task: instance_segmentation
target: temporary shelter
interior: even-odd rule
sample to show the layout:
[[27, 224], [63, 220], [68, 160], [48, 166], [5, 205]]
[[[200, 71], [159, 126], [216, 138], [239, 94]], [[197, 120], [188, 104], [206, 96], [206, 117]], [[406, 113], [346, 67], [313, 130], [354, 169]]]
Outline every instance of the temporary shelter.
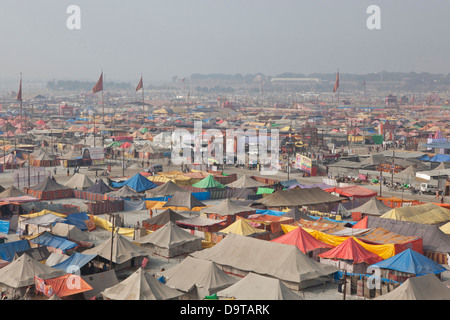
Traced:
[[373, 197], [362, 205], [358, 207], [348, 210], [351, 212], [359, 212], [363, 215], [360, 217], [364, 217], [365, 215], [380, 216], [391, 210], [392, 208], [386, 205], [375, 197]]
[[84, 190], [88, 188], [94, 184], [94, 182], [88, 177], [84, 174], [78, 173], [76, 173], [72, 178], [65, 183], [65, 187], [66, 186], [73, 189]]
[[196, 207], [206, 207], [206, 205], [200, 201], [191, 193], [186, 191], [187, 192], [175, 192], [171, 198], [162, 206], [165, 207], [179, 207], [186, 208], [190, 210], [191, 210]]
[[26, 194], [21, 191], [14, 186], [11, 186], [0, 193], [0, 199], [15, 197], [25, 196]]
[[143, 192], [147, 190], [152, 189], [157, 187], [157, 185], [152, 182], [139, 173], [138, 173], [131, 178], [125, 181], [121, 182], [112, 182], [111, 185], [114, 188], [120, 188], [124, 186], [125, 185], [127, 185], [131, 188], [137, 192]]
[[142, 226], [148, 230], [154, 231], [165, 225], [169, 222], [174, 222], [185, 219], [187, 218], [181, 215], [169, 208], [169, 209], [166, 210], [154, 216], [153, 217], [142, 221]]
[[173, 222], [169, 221], [167, 224], [155, 231], [145, 236], [134, 241], [144, 247], [149, 249], [154, 254], [167, 258], [171, 258], [189, 254], [202, 249], [202, 238], [192, 234], [179, 227]]
[[40, 234], [34, 237], [29, 239], [30, 242], [39, 246], [43, 246], [47, 247], [49, 251], [54, 252], [65, 254], [71, 251], [72, 253], [78, 246], [78, 244], [65, 238], [58, 236], [54, 235], [47, 231], [45, 231]]
[[89, 284], [92, 288], [91, 290], [83, 292], [83, 297], [87, 300], [91, 299], [102, 298], [101, 292], [108, 288], [112, 287], [118, 284], [120, 282], [117, 278], [115, 270], [111, 269], [113, 270], [108, 270], [103, 272], [97, 273], [81, 276], [84, 281]]
[[88, 241], [90, 237], [76, 226], [68, 223], [64, 223], [56, 222], [51, 228], [51, 233], [57, 236], [64, 237], [70, 240], [70, 239], [80, 241]]
[[264, 183], [257, 181], [250, 176], [248, 175], [243, 175], [243, 176], [233, 182], [227, 184], [226, 186], [230, 188], [251, 188], [264, 187], [265, 185]]
[[53, 294], [60, 298], [71, 296], [82, 293], [87, 291], [92, 290], [92, 287], [83, 280], [79, 275], [73, 274], [65, 274], [65, 275], [49, 279], [43, 280], [44, 284], [51, 287]]
[[43, 181], [32, 187], [24, 189], [26, 193], [34, 197], [38, 198], [42, 200], [51, 200], [63, 198], [68, 198], [72, 197], [73, 189], [69, 187], [59, 184], [54, 178], [46, 177]]
[[120, 198], [132, 198], [139, 197], [139, 196], [138, 192], [133, 189], [129, 186], [128, 185], [124, 185], [119, 189], [118, 190], [107, 193], [108, 197], [109, 196]]
[[422, 224], [437, 224], [450, 221], [450, 210], [440, 206], [433, 203], [426, 203], [424, 204], [398, 208], [394, 208], [379, 217], [383, 218], [396, 220], [409, 221], [414, 222]]
[[176, 192], [184, 192], [187, 191], [170, 180], [163, 184], [152, 189], [146, 191], [146, 197], [158, 197], [171, 196]]
[[401, 285], [392, 291], [383, 295], [376, 297], [375, 300], [450, 300], [450, 289], [433, 274], [428, 274], [423, 276], [413, 277], [408, 279]]
[[108, 193], [113, 191], [102, 179], [98, 179], [94, 184], [89, 187], [89, 188], [85, 190], [92, 193], [103, 194]]
[[92, 260], [97, 256], [95, 255], [88, 255], [81, 253], [75, 252], [67, 258], [60, 262], [52, 266], [54, 268], [63, 270], [68, 273], [84, 274], [83, 270], [81, 269], [85, 266]]
[[294, 292], [285, 285], [278, 279], [257, 274], [250, 271], [245, 277], [234, 284], [216, 293], [218, 297], [224, 299], [251, 300], [303, 300], [300, 295]]
[[296, 291], [327, 282], [331, 280], [331, 275], [338, 271], [338, 268], [330, 265], [324, 265], [309, 258], [296, 247], [234, 234], [229, 234], [222, 241], [210, 248], [195, 252], [190, 256], [200, 259], [209, 260], [215, 262], [220, 268], [226, 272], [241, 276], [245, 276], [250, 272], [279, 279], [291, 289]]
[[221, 220], [226, 219], [228, 225], [236, 221], [236, 216], [244, 217], [244, 218], [255, 212], [257, 210], [254, 208], [240, 205], [237, 201], [227, 198], [219, 203], [219, 204], [208, 207], [202, 208], [201, 213], [206, 215], [207, 217], [212, 219], [216, 219], [216, 218]]
[[214, 179], [213, 175], [209, 175], [206, 177], [198, 182], [193, 184], [192, 186], [198, 188], [208, 189], [219, 188], [225, 188], [225, 185], [221, 184], [221, 183]]
[[148, 272], [141, 268], [140, 268], [123, 281], [112, 287], [105, 289], [102, 293], [103, 299], [118, 300], [178, 300], [183, 293], [167, 286], [156, 279]]
[[237, 282], [236, 278], [229, 275], [222, 270], [212, 261], [197, 259], [189, 256], [171, 269], [166, 270], [161, 273], [166, 281], [166, 285], [185, 293], [184, 299], [203, 299], [205, 296], [212, 295]]

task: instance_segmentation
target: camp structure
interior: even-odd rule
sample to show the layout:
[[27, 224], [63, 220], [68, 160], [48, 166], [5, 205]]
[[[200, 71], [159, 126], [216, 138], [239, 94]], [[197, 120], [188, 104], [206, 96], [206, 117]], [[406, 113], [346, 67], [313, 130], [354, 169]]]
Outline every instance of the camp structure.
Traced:
[[171, 196], [176, 192], [184, 192], [187, 191], [170, 180], [161, 185], [149, 190], [145, 191], [146, 197], [152, 198], [150, 197], [160, 197]]
[[74, 273], [84, 275], [90, 273], [89, 266], [90, 261], [94, 259], [97, 255], [87, 255], [79, 252], [75, 252], [65, 259], [56, 264], [52, 265], [53, 268], [63, 270], [68, 273]]
[[238, 281], [235, 277], [229, 275], [222, 270], [212, 261], [197, 259], [189, 256], [174, 267], [164, 271], [161, 273], [167, 286], [178, 290], [184, 293], [183, 299], [196, 300], [205, 298], [205, 296], [209, 296], [234, 284]]
[[256, 193], [253, 189], [241, 188], [232, 188], [231, 191], [229, 198], [231, 199], [238, 200], [247, 200], [255, 198]]
[[413, 277], [408, 279], [401, 285], [392, 291], [383, 295], [377, 297], [373, 300], [450, 300], [450, 289], [433, 274], [428, 274], [423, 276]]
[[264, 205], [268, 208], [275, 208], [286, 207], [290, 208], [295, 207], [309, 206], [310, 207], [321, 206], [329, 204], [334, 204], [343, 201], [343, 198], [335, 196], [319, 188], [308, 188], [304, 189], [300, 189], [280, 190], [273, 193], [257, 201]]
[[210, 248], [195, 252], [190, 256], [200, 259], [213, 261], [224, 271], [228, 273], [243, 277], [250, 272], [279, 279], [291, 290], [297, 291], [331, 281], [332, 275], [338, 271], [337, 267], [322, 264], [311, 259], [301, 252], [297, 247], [233, 234], [229, 234], [222, 241]]
[[136, 191], [127, 185], [125, 185], [120, 188], [120, 189], [107, 193], [107, 195], [113, 197], [126, 199], [127, 197], [128, 199], [133, 198], [140, 197], [137, 191]]
[[[37, 290], [44, 294], [48, 296], [50, 294], [43, 290], [42, 290], [45, 285], [51, 287], [52, 297], [56, 296], [62, 300], [78, 300], [81, 296], [82, 293], [87, 291], [92, 290], [92, 287], [83, 280], [79, 275], [73, 274], [65, 274], [65, 275], [49, 279], [38, 281]], [[39, 283], [41, 284], [41, 288], [39, 288]]]
[[382, 258], [376, 254], [369, 251], [353, 239], [353, 237], [348, 237], [347, 239], [337, 246], [330, 250], [322, 253], [317, 256], [320, 258], [320, 263], [332, 265], [342, 270], [352, 273], [360, 273], [365, 274], [369, 266], [382, 260]]
[[93, 185], [86, 189], [86, 191], [93, 193], [99, 194], [103, 194], [108, 193], [114, 191], [101, 179], [99, 179], [95, 181]]
[[294, 292], [285, 285], [278, 279], [257, 274], [250, 272], [236, 283], [216, 293], [219, 299], [249, 300], [304, 300], [299, 294]]
[[157, 187], [157, 185], [149, 180], [139, 173], [138, 173], [134, 175], [134, 176], [127, 180], [122, 182], [112, 182], [111, 185], [114, 188], [120, 188], [126, 185], [130, 187], [132, 189], [139, 193], [141, 192], [145, 192], [147, 190], [152, 189]]
[[189, 211], [197, 207], [206, 207], [206, 205], [200, 201], [191, 193], [187, 191], [183, 192], [175, 192], [173, 196], [162, 206], [165, 207], [174, 207], [187, 208]]
[[312, 221], [316, 221], [316, 219], [310, 217], [305, 213], [302, 211], [297, 207], [294, 207], [287, 212], [282, 216], [292, 218], [295, 220], [293, 221], [298, 221], [302, 219]]
[[104, 299], [109, 300], [178, 300], [183, 293], [175, 289], [169, 287], [153, 277], [149, 272], [147, 272], [142, 268], [138, 268], [135, 272], [123, 281], [112, 287], [106, 289], [101, 293]]
[[70, 188], [80, 190], [84, 190], [88, 188], [94, 184], [94, 182], [88, 177], [85, 174], [77, 173], [76, 174], [72, 176], [72, 178], [68, 180], [64, 185]]
[[394, 208], [379, 217], [381, 218], [414, 222], [422, 224], [426, 224], [430, 225], [437, 224], [450, 221], [450, 210], [440, 206], [433, 203], [427, 203], [423, 204], [398, 208]]
[[0, 193], [0, 199], [10, 198], [15, 197], [25, 196], [26, 194], [21, 191], [14, 186], [13, 185], [11, 186]]
[[57, 166], [60, 164], [60, 160], [56, 158], [53, 154], [48, 153], [45, 149], [41, 148], [34, 152], [29, 154], [29, 161], [31, 166], [34, 167], [50, 167]]
[[0, 269], [0, 286], [2, 287], [2, 291], [7, 291], [14, 296], [17, 295], [21, 298], [27, 286], [34, 285], [36, 276], [42, 279], [49, 279], [65, 275], [66, 273], [62, 270], [56, 269], [39, 262], [31, 257], [27, 254], [24, 254], [6, 266]]
[[420, 276], [431, 273], [437, 275], [440, 279], [440, 275], [448, 269], [421, 254], [411, 249], [408, 249], [392, 257], [372, 265], [372, 267], [379, 267], [382, 271], [381, 277], [398, 282], [403, 282], [411, 277]]
[[112, 262], [113, 268], [117, 271], [130, 267], [135, 267], [141, 264], [144, 258], [148, 257], [152, 254], [147, 249], [133, 243], [116, 231], [113, 236], [99, 245], [87, 250], [83, 251], [83, 254], [88, 255], [97, 255], [93, 262], [97, 268], [102, 268], [106, 265], [108, 265]]
[[235, 234], [247, 237], [252, 237], [265, 240], [270, 240], [270, 232], [263, 229], [260, 229], [253, 226], [248, 222], [244, 219], [239, 219], [224, 228], [211, 234], [211, 240], [214, 244], [220, 241], [225, 237], [230, 234]]
[[52, 224], [51, 229], [51, 233], [58, 236], [63, 237], [64, 237], [70, 240], [83, 241], [87, 241], [89, 240], [89, 236], [84, 232], [77, 227], [77, 226], [67, 223], [56, 222], [55, 224]]
[[173, 222], [169, 221], [167, 224], [157, 230], [134, 241], [135, 242], [148, 249], [154, 254], [168, 259], [183, 256], [202, 249], [202, 238], [192, 234], [189, 232], [179, 227]]
[[214, 219], [218, 219], [222, 220], [226, 219], [228, 225], [236, 221], [236, 216], [239, 216], [245, 218], [249, 216], [250, 214], [255, 213], [256, 209], [248, 206], [244, 206], [240, 205], [237, 201], [227, 198], [216, 205], [208, 207], [202, 208], [200, 211], [201, 213], [206, 215], [209, 218]]
[[271, 240], [273, 242], [281, 243], [295, 246], [302, 252], [307, 255], [311, 258], [317, 261], [321, 260], [317, 256], [317, 255], [326, 251], [334, 247], [334, 246], [318, 240], [312, 236], [302, 228], [300, 227], [294, 229], [275, 239]]
[[15, 169], [19, 168], [23, 166], [26, 161], [27, 163], [27, 161], [20, 158], [13, 154], [9, 154], [1, 158], [0, 159], [0, 165], [4, 164], [4, 169]]
[[379, 200], [375, 197], [374, 197], [369, 200], [360, 206], [357, 207], [349, 210], [350, 212], [361, 213], [361, 216], [358, 218], [364, 218], [364, 216], [368, 215], [377, 216], [381, 216], [392, 209], [381, 201]]
[[68, 198], [72, 197], [73, 193], [73, 189], [69, 187], [59, 184], [55, 179], [47, 176], [44, 180], [36, 185], [29, 188], [24, 188], [24, 191], [31, 196], [43, 200], [51, 200], [64, 198]]
[[28, 215], [23, 215], [19, 216], [18, 224], [17, 228], [17, 232], [26, 236], [30, 236], [39, 234], [45, 231], [51, 231], [53, 225], [59, 222], [66, 222], [66, 219], [64, 215], [55, 213], [47, 210], [44, 210], [39, 213], [32, 214]]
[[115, 286], [119, 283], [115, 270], [108, 270], [102, 272], [81, 276], [84, 281], [89, 284], [92, 288], [91, 290], [83, 292], [83, 296], [85, 300], [96, 299], [103, 299], [101, 292], [108, 288]]
[[204, 178], [196, 183], [192, 184], [193, 187], [207, 189], [225, 188], [225, 185], [221, 184], [221, 183], [214, 179], [213, 175], [209, 175]]
[[142, 221], [142, 226], [146, 229], [151, 231], [155, 231], [165, 225], [169, 222], [176, 222], [180, 220], [186, 219], [187, 218], [181, 215], [169, 208], [169, 209], [166, 210], [148, 219]]
[[243, 175], [238, 179], [233, 182], [226, 184], [227, 187], [232, 188], [255, 188], [267, 186], [265, 184], [256, 180], [252, 178], [248, 175]]

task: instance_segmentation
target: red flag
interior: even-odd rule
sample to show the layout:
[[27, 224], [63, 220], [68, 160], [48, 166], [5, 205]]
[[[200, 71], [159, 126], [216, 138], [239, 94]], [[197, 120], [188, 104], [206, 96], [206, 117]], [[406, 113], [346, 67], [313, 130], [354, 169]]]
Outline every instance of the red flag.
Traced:
[[335, 84], [333, 90], [333, 92], [336, 92], [339, 86], [339, 71], [337, 71], [336, 79]]
[[20, 80], [20, 84], [19, 91], [17, 96], [17, 100], [22, 101], [22, 77]]
[[141, 77], [137, 87], [136, 88], [136, 92], [143, 88], [143, 79], [141, 75]]
[[93, 88], [93, 93], [97, 93], [98, 92], [103, 91], [103, 72], [102, 72], [100, 77], [98, 81]]

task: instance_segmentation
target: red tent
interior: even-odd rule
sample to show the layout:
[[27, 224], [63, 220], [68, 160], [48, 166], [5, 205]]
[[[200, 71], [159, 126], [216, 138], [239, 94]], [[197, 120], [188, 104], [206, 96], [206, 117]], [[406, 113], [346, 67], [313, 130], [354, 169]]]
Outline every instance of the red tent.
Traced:
[[335, 248], [331, 245], [318, 240], [311, 235], [302, 228], [299, 227], [279, 237], [270, 241], [286, 244], [295, 245], [305, 254], [316, 249], [325, 248]]
[[354, 224], [352, 228], [357, 229], [366, 229], [368, 228], [368, 224], [367, 222], [368, 218], [367, 216], [365, 217], [361, 220], [359, 221], [355, 224]]
[[127, 142], [123, 143], [120, 147], [121, 148], [125, 148], [123, 149], [131, 147], [133, 145], [131, 143]]
[[334, 192], [344, 196], [356, 198], [360, 198], [371, 197], [377, 196], [378, 193], [369, 189], [356, 185], [351, 185], [353, 186], [341, 187], [337, 187], [330, 189], [326, 189], [327, 192]]
[[353, 264], [362, 263], [366, 263], [370, 265], [379, 262], [383, 260], [380, 256], [367, 250], [354, 240], [353, 237], [349, 237], [349, 238], [333, 249], [318, 255], [322, 258], [333, 259], [348, 260], [353, 261]]
[[36, 122], [36, 125], [41, 126], [47, 125], [46, 124], [43, 120], [39, 120]]

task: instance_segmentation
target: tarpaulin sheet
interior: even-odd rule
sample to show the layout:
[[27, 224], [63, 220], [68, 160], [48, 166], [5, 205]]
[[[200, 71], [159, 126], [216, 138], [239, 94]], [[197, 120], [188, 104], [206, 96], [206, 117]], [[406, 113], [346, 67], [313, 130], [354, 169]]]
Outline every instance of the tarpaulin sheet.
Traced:
[[124, 211], [133, 211], [142, 210], [146, 210], [146, 205], [145, 201], [139, 200], [125, 200], [124, 203]]
[[[356, 242], [363, 246], [367, 250], [371, 252], [376, 254], [384, 259], [390, 258], [395, 255], [395, 244], [375, 245], [368, 244], [358, 239], [354, 238]], [[337, 246], [349, 238], [350, 237], [343, 237], [330, 235], [313, 229], [304, 228], [305, 230], [318, 240], [329, 244], [335, 246]], [[293, 230], [297, 226], [286, 225], [282, 225], [282, 228], [285, 233]]]
[[68, 273], [74, 273], [78, 272], [81, 268], [97, 256], [95, 255], [87, 255], [80, 253], [76, 252], [73, 254], [68, 258], [62, 262], [52, 266], [54, 268], [63, 270], [67, 272]]
[[9, 230], [10, 221], [9, 223], [9, 221], [1, 220], [0, 221], [0, 233], [8, 234]]
[[61, 250], [64, 254], [67, 250], [73, 249], [79, 245], [75, 243], [64, 238], [57, 236], [54, 235], [48, 232], [44, 232], [31, 239], [30, 238], [30, 242], [44, 246], [53, 248]]
[[[146, 201], [146, 208], [148, 209], [152, 209], [152, 210], [156, 209], [161, 210], [159, 209], [165, 210], [170, 208], [171, 209], [174, 211], [185, 211], [189, 210], [185, 207], [177, 207], [173, 206], [165, 207], [163, 206], [167, 203], [163, 201]], [[200, 212], [202, 208], [208, 207], [210, 206], [207, 206], [203, 207], [195, 207], [190, 210], [190, 211], [197, 212], [197, 211]]]
[[[111, 232], [112, 230], [112, 223], [106, 220], [94, 215], [95, 216], [91, 216], [96, 226], [102, 228]], [[133, 228], [121, 228], [116, 227], [117, 232], [122, 235], [132, 237], [133, 239], [135, 229]], [[147, 233], [151, 233], [151, 231], [147, 231]]]
[[376, 254], [366, 249], [356, 241], [356, 238], [350, 237], [336, 247], [330, 250], [320, 254], [318, 256], [322, 258], [334, 259], [351, 260], [353, 264], [362, 263], [373, 264], [382, 261], [382, 258]]
[[63, 276], [55, 278], [49, 279], [44, 280], [45, 284], [51, 287], [54, 294], [59, 297], [63, 297], [80, 293], [88, 291], [94, 289], [90, 285], [85, 282], [80, 276], [72, 274], [68, 274]]
[[18, 241], [9, 242], [1, 244], [0, 245], [0, 255], [1, 259], [7, 261], [11, 262], [12, 261], [14, 257], [16, 252], [25, 251], [31, 248], [30, 247], [28, 240], [20, 240]]
[[89, 219], [89, 217], [86, 212], [77, 212], [79, 213], [74, 213], [67, 215], [66, 219], [68, 224], [73, 225], [80, 229], [80, 230], [84, 231], [88, 230], [87, 226], [85, 222], [85, 221]]

